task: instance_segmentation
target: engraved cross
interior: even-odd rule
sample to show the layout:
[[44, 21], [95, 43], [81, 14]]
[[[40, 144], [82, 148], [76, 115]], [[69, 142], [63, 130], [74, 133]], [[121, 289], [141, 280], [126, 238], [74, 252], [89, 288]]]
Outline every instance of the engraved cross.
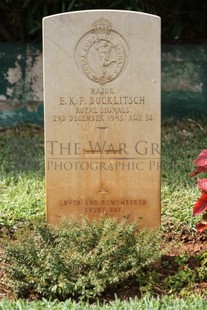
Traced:
[[[108, 149], [105, 149], [105, 146], [106, 142], [103, 143], [103, 141], [104, 131], [109, 127], [97, 127], [97, 128], [99, 131], [99, 139], [100, 143], [97, 142], [96, 146], [93, 149], [91, 144], [91, 149], [84, 149], [83, 152], [84, 157], [88, 155], [95, 155], [100, 154], [100, 159], [104, 158], [103, 157], [103, 155], [108, 155], [112, 154], [115, 155], [117, 154], [122, 155], [122, 149], [120, 149], [116, 150], [112, 147]], [[101, 168], [100, 171], [100, 180], [98, 193], [105, 193], [109, 191], [105, 188], [105, 182], [103, 179], [103, 173]], [[89, 142], [90, 145], [91, 142]]]

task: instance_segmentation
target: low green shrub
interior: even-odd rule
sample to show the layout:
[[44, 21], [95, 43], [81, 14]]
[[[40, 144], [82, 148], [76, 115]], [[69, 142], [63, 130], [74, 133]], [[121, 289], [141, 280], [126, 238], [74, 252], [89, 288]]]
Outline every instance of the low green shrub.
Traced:
[[137, 224], [129, 224], [125, 220], [120, 222], [109, 218], [95, 222], [91, 222], [86, 219], [65, 222], [58, 228], [53, 227], [45, 224], [31, 225], [17, 232], [15, 236], [16, 241], [6, 247], [5, 256], [6, 269], [11, 288], [17, 297], [27, 297], [32, 294], [42, 298], [55, 299], [64, 300], [68, 298], [74, 298], [77, 300], [86, 300], [98, 297], [105, 291], [122, 283], [126, 280], [137, 277], [137, 286], [140, 280], [139, 275], [142, 271], [159, 257], [160, 235], [158, 231], [151, 231], [139, 230]]
[[[192, 288], [200, 285], [199, 284], [207, 281], [207, 252], [202, 252], [204, 253], [199, 253], [194, 256], [186, 255], [181, 255], [177, 256], [174, 262], [177, 264], [177, 270], [173, 268], [175, 272], [163, 279], [162, 285], [162, 289], [164, 289], [170, 293], [179, 294], [179, 296], [184, 296], [192, 294]], [[202, 295], [205, 287], [199, 291]], [[172, 266], [168, 266], [169, 268]]]

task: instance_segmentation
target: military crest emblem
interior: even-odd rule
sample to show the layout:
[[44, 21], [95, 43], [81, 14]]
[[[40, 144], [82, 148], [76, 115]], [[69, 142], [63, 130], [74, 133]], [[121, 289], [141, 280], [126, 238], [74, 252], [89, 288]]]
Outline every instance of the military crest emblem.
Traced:
[[117, 32], [112, 29], [112, 25], [110, 21], [102, 17], [92, 24], [92, 29], [83, 36], [79, 41], [76, 48], [75, 53], [75, 57], [77, 65], [80, 71], [88, 78], [94, 82], [103, 85], [114, 80], [121, 75], [124, 71], [127, 65], [128, 53], [128, 47], [126, 42], [122, 36]]

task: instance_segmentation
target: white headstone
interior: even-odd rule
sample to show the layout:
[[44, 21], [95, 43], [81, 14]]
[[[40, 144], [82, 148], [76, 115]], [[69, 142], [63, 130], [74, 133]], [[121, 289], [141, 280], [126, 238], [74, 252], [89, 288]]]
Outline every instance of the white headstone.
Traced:
[[60, 14], [44, 18], [44, 81], [46, 168], [47, 218], [49, 223], [58, 224], [62, 218], [86, 216], [92, 219], [102, 216], [114, 216], [120, 218], [126, 217], [130, 220], [135, 220], [141, 217], [143, 227], [155, 227], [160, 225], [160, 17], [152, 15], [128, 11], [94, 10]]

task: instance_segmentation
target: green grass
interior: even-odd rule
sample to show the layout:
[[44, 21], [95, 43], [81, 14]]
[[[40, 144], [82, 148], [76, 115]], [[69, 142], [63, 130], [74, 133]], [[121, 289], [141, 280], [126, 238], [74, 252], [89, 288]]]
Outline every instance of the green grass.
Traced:
[[186, 299], [180, 298], [176, 298], [173, 296], [166, 296], [161, 299], [152, 298], [148, 296], [141, 299], [134, 298], [127, 301], [122, 301], [119, 299], [117, 299], [113, 302], [106, 304], [102, 304], [97, 303], [92, 305], [85, 303], [77, 303], [73, 301], [69, 300], [65, 302], [60, 302], [40, 301], [32, 302], [21, 300], [15, 301], [11, 301], [6, 299], [0, 302], [0, 310], [50, 310], [101, 310], [152, 310], [194, 310], [207, 309], [207, 301], [202, 298], [198, 296], [191, 296]]
[[22, 173], [15, 176], [10, 176], [1, 181], [0, 188], [1, 201], [0, 202], [0, 225], [9, 227], [20, 221], [30, 220], [34, 217], [39, 216], [44, 216], [45, 212], [45, 205], [44, 182], [43, 177], [39, 176], [34, 173]]
[[45, 212], [45, 192], [44, 175], [43, 136], [41, 131], [35, 131], [29, 128], [25, 129], [22, 129], [22, 131], [12, 130], [7, 131], [0, 134], [0, 159], [1, 163], [0, 170], [0, 226], [10, 227], [21, 221], [27, 221], [37, 216], [44, 216]]

